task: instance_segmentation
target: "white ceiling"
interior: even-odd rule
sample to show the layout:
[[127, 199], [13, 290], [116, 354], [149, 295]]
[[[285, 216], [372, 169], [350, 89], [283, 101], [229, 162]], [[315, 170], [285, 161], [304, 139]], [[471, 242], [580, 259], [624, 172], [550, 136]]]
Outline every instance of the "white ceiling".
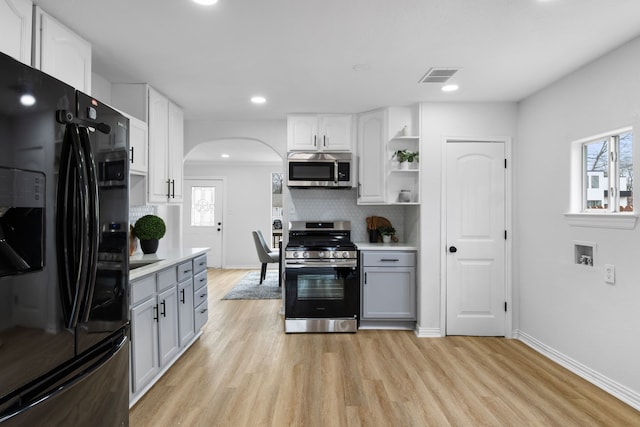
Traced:
[[[147, 82], [183, 106], [186, 119], [237, 120], [283, 119], [289, 112], [359, 112], [383, 106], [405, 105], [421, 101], [517, 101], [640, 34], [640, 0], [629, 0], [369, 0], [220, 0], [214, 7], [204, 7], [187, 0], [33, 0], [37, 4], [90, 41], [93, 47], [93, 71], [112, 82]], [[421, 84], [417, 82], [430, 67], [461, 67], [454, 79], [461, 87], [457, 93], [442, 93], [438, 84]], [[250, 105], [249, 98], [257, 93], [267, 97], [266, 105]], [[355, 64], [368, 64], [369, 71], [354, 71]]]

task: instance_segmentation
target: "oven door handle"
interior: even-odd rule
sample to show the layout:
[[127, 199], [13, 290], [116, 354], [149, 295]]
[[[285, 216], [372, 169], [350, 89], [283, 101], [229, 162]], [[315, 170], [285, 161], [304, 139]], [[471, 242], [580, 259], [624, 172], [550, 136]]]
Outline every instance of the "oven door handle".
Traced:
[[318, 267], [323, 268], [321, 267], [334, 268], [357, 268], [357, 261], [345, 263], [324, 262], [322, 261], [317, 262], [309, 261], [304, 261], [304, 262], [292, 264], [290, 263], [285, 263], [285, 268], [288, 269], [290, 268], [295, 269], [313, 267]]

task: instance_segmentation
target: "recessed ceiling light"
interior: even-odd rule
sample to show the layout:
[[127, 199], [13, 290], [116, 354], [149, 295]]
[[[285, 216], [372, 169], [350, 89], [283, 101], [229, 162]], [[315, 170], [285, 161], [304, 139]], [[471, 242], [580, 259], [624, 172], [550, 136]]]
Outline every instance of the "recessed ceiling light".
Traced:
[[361, 72], [365, 71], [369, 71], [371, 67], [370, 64], [363, 63], [361, 64], [356, 64], [351, 68], [355, 71]]
[[207, 5], [205, 6], [216, 4], [218, 0], [193, 0], [194, 2], [203, 5]]
[[20, 103], [24, 106], [28, 106], [26, 107], [32, 106], [35, 104], [36, 100], [34, 96], [30, 94], [23, 94], [20, 98]]
[[454, 84], [450, 84], [442, 87], [441, 90], [445, 92], [450, 92], [457, 91], [459, 88], [459, 86]]
[[221, 158], [228, 158], [231, 156], [228, 154], [221, 154]]
[[261, 96], [254, 96], [251, 98], [251, 102], [257, 104], [262, 104], [266, 102], [266, 98]]

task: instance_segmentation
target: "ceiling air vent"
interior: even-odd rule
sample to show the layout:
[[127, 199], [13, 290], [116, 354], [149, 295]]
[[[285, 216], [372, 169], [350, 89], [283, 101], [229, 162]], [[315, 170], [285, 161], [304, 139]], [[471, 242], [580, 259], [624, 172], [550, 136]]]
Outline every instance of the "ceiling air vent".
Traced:
[[444, 83], [448, 81], [451, 77], [459, 71], [459, 69], [453, 68], [430, 68], [427, 72], [419, 81], [421, 83]]

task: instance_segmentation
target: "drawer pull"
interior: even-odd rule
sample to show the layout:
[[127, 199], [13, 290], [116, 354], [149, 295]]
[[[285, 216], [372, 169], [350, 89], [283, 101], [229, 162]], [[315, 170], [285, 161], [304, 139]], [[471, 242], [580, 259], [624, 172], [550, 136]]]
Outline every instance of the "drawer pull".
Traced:
[[397, 259], [388, 259], [382, 258], [384, 259], [380, 259], [380, 262], [398, 262], [401, 260]]
[[205, 308], [201, 310], [201, 314], [202, 314], [208, 311], [208, 310], [209, 309]]

